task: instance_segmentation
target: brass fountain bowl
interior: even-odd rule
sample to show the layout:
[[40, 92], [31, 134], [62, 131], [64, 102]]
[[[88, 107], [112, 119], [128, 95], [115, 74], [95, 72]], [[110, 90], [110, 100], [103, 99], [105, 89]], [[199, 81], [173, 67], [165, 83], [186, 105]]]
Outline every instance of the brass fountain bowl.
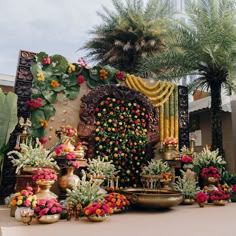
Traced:
[[181, 193], [171, 189], [152, 189], [132, 188], [127, 188], [122, 191], [122, 192], [127, 198], [131, 203], [137, 206], [145, 208], [169, 208], [178, 205], [183, 201], [183, 197]]

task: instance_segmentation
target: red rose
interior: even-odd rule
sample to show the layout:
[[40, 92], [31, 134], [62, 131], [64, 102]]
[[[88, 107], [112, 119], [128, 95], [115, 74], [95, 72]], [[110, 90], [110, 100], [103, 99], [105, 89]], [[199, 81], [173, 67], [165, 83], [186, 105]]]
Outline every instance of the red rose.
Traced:
[[84, 81], [84, 76], [83, 75], [79, 75], [77, 79], [78, 84], [81, 85]]

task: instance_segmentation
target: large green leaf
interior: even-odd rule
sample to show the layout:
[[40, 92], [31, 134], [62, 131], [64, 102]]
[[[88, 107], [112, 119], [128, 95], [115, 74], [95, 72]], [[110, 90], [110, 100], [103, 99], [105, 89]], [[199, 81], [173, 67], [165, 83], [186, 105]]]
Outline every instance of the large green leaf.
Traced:
[[1, 128], [0, 137], [0, 148], [4, 146], [8, 143], [10, 135], [14, 129], [18, 121], [17, 114], [17, 96], [15, 93], [9, 92], [6, 96], [0, 89], [0, 99], [2, 100], [0, 103], [0, 130]]
[[100, 72], [99, 74], [100, 69], [102, 68], [97, 66], [92, 68], [89, 70], [89, 77], [93, 80], [97, 81], [98, 83], [100, 80]]
[[31, 72], [34, 78], [37, 78], [37, 74], [40, 72], [42, 72], [42, 68], [40, 64], [35, 62], [34, 62], [31, 67]]
[[46, 133], [46, 131], [44, 127], [43, 127], [36, 129], [32, 129], [32, 135], [35, 137], [41, 138], [39, 137], [45, 137]]
[[75, 73], [73, 73], [69, 74], [69, 75], [65, 77], [65, 76], [61, 78], [61, 82], [65, 87], [69, 87], [74, 86], [78, 84], [77, 79], [77, 75], [76, 77]]
[[64, 57], [60, 55], [53, 55], [51, 58], [51, 63], [48, 70], [50, 70], [54, 73], [52, 74], [58, 74], [65, 73], [67, 70], [68, 66], [68, 62], [65, 57]]
[[73, 86], [75, 87], [71, 87], [67, 89], [64, 91], [67, 98], [68, 97], [69, 99], [73, 99], [72, 100], [77, 98], [78, 94], [79, 94], [80, 88], [79, 86]]
[[40, 118], [41, 119], [45, 120], [45, 115], [44, 111], [40, 109], [35, 109], [37, 110], [33, 110], [31, 113], [31, 119], [32, 125], [32, 129], [36, 129], [41, 128], [40, 124], [39, 120], [40, 122]]
[[36, 57], [36, 61], [38, 62], [42, 62], [43, 57], [44, 58], [48, 58], [48, 54], [44, 52], [41, 52], [37, 54]]
[[53, 116], [54, 116], [56, 111], [54, 107], [51, 105], [47, 105], [43, 107], [44, 112], [45, 116], [45, 119], [48, 120]]
[[100, 85], [100, 83], [96, 81], [89, 79], [88, 78], [87, 83], [88, 87], [92, 88], [92, 89]]
[[56, 102], [57, 98], [57, 93], [55, 93], [55, 92], [51, 90], [52, 91], [46, 90], [44, 91], [42, 91], [42, 93], [44, 97], [49, 103], [53, 103]]

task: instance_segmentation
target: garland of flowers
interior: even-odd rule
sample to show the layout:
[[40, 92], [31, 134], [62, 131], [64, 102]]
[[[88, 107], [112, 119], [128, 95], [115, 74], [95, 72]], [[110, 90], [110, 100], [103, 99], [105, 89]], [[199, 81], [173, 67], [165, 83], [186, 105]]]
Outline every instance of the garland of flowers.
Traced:
[[146, 113], [146, 109], [136, 102], [127, 102], [124, 100], [120, 100], [113, 97], [107, 97], [102, 99], [95, 110], [96, 114], [96, 131], [95, 140], [96, 144], [95, 151], [95, 158], [103, 158], [106, 160], [112, 160], [117, 169], [119, 170], [120, 184], [123, 187], [140, 185], [140, 174], [142, 167], [146, 165], [149, 161], [146, 154], [147, 134], [147, 121], [150, 116]]
[[144, 79], [137, 77], [133, 75], [127, 74], [126, 77], [126, 85], [130, 88], [134, 89], [146, 95], [150, 99], [154, 106], [159, 108], [159, 118], [160, 122], [159, 127], [160, 137], [160, 141], [163, 142], [164, 138], [169, 137], [167, 136], [172, 136], [178, 139], [178, 127], [179, 129], [178, 120], [178, 91], [176, 85], [172, 83], [163, 82], [157, 81], [152, 85], [148, 85], [144, 83]]

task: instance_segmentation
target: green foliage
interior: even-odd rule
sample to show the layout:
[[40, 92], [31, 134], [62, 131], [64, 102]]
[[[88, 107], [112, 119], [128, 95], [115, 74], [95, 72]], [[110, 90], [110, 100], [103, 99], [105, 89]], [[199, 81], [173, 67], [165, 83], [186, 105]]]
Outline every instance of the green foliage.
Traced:
[[164, 48], [162, 40], [164, 28], [164, 24], [163, 16], [167, 15], [166, 1], [154, 0], [149, 0], [145, 5], [143, 0], [132, 0], [134, 1], [126, 0], [124, 4], [121, 0], [114, 0], [112, 1], [115, 11], [113, 11], [104, 6], [103, 7], [103, 12], [98, 12], [98, 14], [101, 18], [103, 22], [91, 31], [92, 38], [87, 42], [83, 48], [89, 50], [88, 57], [102, 65], [108, 65], [113, 66], [118, 69], [126, 71], [130, 73], [136, 71], [138, 64], [142, 58], [148, 55], [151, 55], [155, 52], [160, 52]]
[[104, 158], [97, 157], [99, 158], [95, 159], [91, 159], [88, 161], [87, 170], [89, 174], [96, 177], [97, 176], [103, 176], [107, 178], [111, 178], [114, 177], [115, 173], [116, 173], [116, 169], [114, 164], [111, 163], [114, 161], [105, 161]]
[[[79, 93], [80, 89], [80, 84], [78, 78], [82, 75], [84, 82], [85, 80], [90, 88], [94, 88], [97, 86], [110, 83], [116, 84], [122, 81], [117, 79], [115, 74], [119, 72], [117, 69], [106, 66], [102, 67], [98, 66], [89, 69], [76, 63], [69, 63], [63, 56], [59, 55], [54, 55], [50, 57], [45, 52], [41, 52], [37, 54], [35, 63], [31, 67], [31, 71], [34, 77], [33, 81], [32, 92], [32, 99], [42, 98], [42, 106], [36, 108], [32, 107], [31, 110], [32, 132], [34, 136], [38, 137], [42, 137], [46, 134], [45, 127], [40, 125], [40, 120], [48, 121], [50, 117], [54, 116], [56, 111], [53, 105], [57, 100], [58, 93], [63, 93], [66, 99], [76, 99]], [[102, 80], [100, 74], [100, 70], [106, 70], [108, 73], [106, 79]], [[50, 60], [49, 64], [45, 64], [42, 60], [46, 58]], [[122, 74], [125, 76], [125, 73]]]
[[148, 165], [143, 167], [141, 175], [158, 175], [168, 173], [170, 172], [170, 168], [167, 162], [163, 162], [162, 160], [152, 160], [148, 162]]
[[221, 177], [220, 180], [221, 184], [225, 184], [225, 183], [229, 185], [230, 186], [232, 186], [236, 184], [236, 174], [230, 174], [227, 170], [223, 170], [221, 173]]
[[202, 169], [206, 167], [213, 166], [221, 170], [225, 167], [226, 163], [226, 161], [219, 155], [219, 151], [218, 150], [212, 151], [207, 148], [209, 147], [207, 147], [203, 149], [202, 152], [196, 154], [196, 155], [193, 160], [193, 163], [195, 172], [199, 174]]
[[85, 207], [92, 202], [103, 201], [105, 196], [103, 194], [99, 193], [100, 187], [100, 186], [103, 181], [99, 179], [94, 179], [86, 180], [86, 174], [83, 169], [82, 172], [82, 178], [80, 179], [79, 180], [78, 184], [71, 189], [67, 189], [67, 196], [66, 201], [68, 202], [72, 202], [73, 208], [79, 203], [83, 206], [81, 207]]
[[177, 176], [177, 180], [176, 183], [173, 184], [173, 186], [175, 190], [180, 192], [183, 194], [184, 198], [191, 198], [195, 199], [196, 194], [200, 191], [200, 189], [197, 185], [197, 183], [193, 174], [190, 174], [181, 170], [182, 176]]
[[38, 167], [43, 168], [54, 168], [59, 169], [58, 164], [57, 166], [56, 162], [53, 157], [54, 154], [44, 148], [42, 144], [40, 143], [38, 139], [36, 139], [36, 143], [34, 147], [30, 141], [29, 145], [21, 143], [20, 146], [21, 150], [20, 151], [16, 151], [14, 150], [7, 153], [9, 158], [14, 166], [16, 167], [16, 173], [19, 174], [22, 168], [28, 166]]
[[181, 20], [174, 19], [166, 30], [168, 35], [165, 39], [165, 51], [145, 58], [141, 63], [140, 73], [144, 75], [151, 75], [158, 79], [171, 80], [180, 80], [183, 76], [192, 75], [196, 78], [189, 86], [189, 93], [196, 89], [211, 91], [211, 103], [212, 115], [211, 119], [212, 125], [212, 143], [211, 145], [214, 150], [218, 148], [220, 153], [223, 154], [222, 141], [222, 124], [220, 110], [221, 112], [221, 88], [235, 90], [236, 66], [236, 29], [235, 20], [236, 10], [234, 1], [228, 0], [219, 0], [197, 1], [191, 0], [185, 2], [186, 6], [185, 10], [188, 24]]
[[7, 143], [8, 143], [10, 135], [14, 129], [18, 121], [17, 114], [17, 96], [15, 93], [9, 92], [6, 94], [5, 95], [0, 87], [0, 127], [1, 131], [0, 138], [0, 155], [1, 153], [1, 148], [2, 150]]

